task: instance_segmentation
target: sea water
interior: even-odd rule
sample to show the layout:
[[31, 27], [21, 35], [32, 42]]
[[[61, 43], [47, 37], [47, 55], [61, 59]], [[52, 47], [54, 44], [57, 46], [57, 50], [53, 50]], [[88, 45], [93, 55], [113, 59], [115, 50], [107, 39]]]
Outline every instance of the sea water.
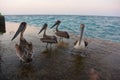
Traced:
[[[59, 27], [60, 30], [68, 31], [70, 33], [74, 33], [72, 34], [79, 35], [80, 33], [80, 24], [85, 24], [86, 28], [85, 26], [85, 32], [84, 36], [86, 37], [95, 38], [106, 40], [108, 40], [116, 42], [120, 42], [120, 17], [106, 16], [90, 16], [74, 15], [6, 15], [5, 18], [6, 21], [9, 22], [14, 22], [19, 23], [24, 21], [28, 23], [30, 25], [38, 27], [42, 27], [44, 23], [47, 23], [48, 24], [48, 28], [49, 28], [56, 22], [54, 21], [60, 20], [61, 22], [60, 26]], [[12, 29], [12, 26], [11, 27]]]

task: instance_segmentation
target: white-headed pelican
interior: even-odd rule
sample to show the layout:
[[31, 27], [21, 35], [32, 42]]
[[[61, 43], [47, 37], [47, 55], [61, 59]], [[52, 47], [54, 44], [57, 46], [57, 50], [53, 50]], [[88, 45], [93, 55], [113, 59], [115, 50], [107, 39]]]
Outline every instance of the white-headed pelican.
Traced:
[[88, 44], [89, 43], [85, 41], [83, 35], [84, 30], [85, 26], [86, 25], [82, 24], [80, 26], [81, 32], [79, 40], [77, 40], [74, 44], [74, 48], [76, 49], [80, 49], [81, 50], [85, 49], [85, 48]]

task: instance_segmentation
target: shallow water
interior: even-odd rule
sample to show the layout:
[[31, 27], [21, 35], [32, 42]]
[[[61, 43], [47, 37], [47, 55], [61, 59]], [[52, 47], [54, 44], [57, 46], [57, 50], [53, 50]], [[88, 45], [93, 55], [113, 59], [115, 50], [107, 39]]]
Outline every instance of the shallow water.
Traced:
[[[11, 41], [11, 39], [13, 36], [17, 28], [16, 27], [20, 24], [7, 23], [7, 32], [3, 34], [0, 34], [0, 80], [119, 80], [120, 78], [120, 63], [119, 65], [120, 59], [120, 44], [102, 40], [91, 39], [89, 38], [85, 39], [89, 42], [89, 44], [86, 49], [86, 50], [81, 52], [73, 49], [73, 44], [76, 39], [76, 36], [71, 34], [71, 38], [68, 40], [64, 39], [64, 42], [59, 42], [59, 44], [53, 45], [52, 44], [52, 48], [46, 49], [45, 46], [46, 44], [41, 42], [39, 38], [43, 35], [39, 35], [35, 33], [40, 31], [38, 30], [40, 29], [32, 27], [28, 27], [26, 31], [25, 32], [25, 38], [33, 43], [34, 51], [33, 61], [29, 64], [21, 63], [17, 56], [16, 57], [14, 45], [19, 42], [19, 37], [13, 41]], [[12, 29], [9, 27], [13, 25], [15, 28], [13, 29], [12, 27]], [[30, 30], [34, 31], [32, 32], [28, 31]], [[74, 55], [74, 54], [78, 54], [79, 55]]]

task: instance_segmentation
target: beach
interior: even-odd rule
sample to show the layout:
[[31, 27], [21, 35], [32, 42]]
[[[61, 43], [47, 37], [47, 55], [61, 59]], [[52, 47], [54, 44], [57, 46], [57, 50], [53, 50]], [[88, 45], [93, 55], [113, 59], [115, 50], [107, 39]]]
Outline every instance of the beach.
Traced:
[[[119, 42], [115, 42], [93, 38], [85, 38], [85, 40], [89, 42], [89, 43], [85, 50], [84, 51], [80, 51], [73, 49], [74, 43], [78, 38], [78, 35], [72, 34], [71, 32], [70, 37], [70, 39], [64, 39], [64, 42], [60, 42], [57, 44], [53, 44], [51, 49], [46, 49], [46, 43], [41, 43], [40, 39], [42, 36], [42, 34], [38, 34], [41, 28], [28, 25], [26, 30], [24, 34], [25, 39], [29, 42], [33, 42], [33, 51], [34, 49], [33, 61], [29, 64], [25, 64], [20, 62], [19, 58], [17, 57], [15, 53], [15, 49], [14, 45], [19, 42], [19, 35], [15, 40], [11, 41], [11, 40], [15, 33], [20, 23], [16, 23], [6, 22], [6, 33], [2, 34], [0, 34], [0, 80], [119, 80], [120, 78], [120, 52], [120, 44]], [[49, 30], [48, 29], [47, 34], [51, 35], [55, 35], [53, 30]]]

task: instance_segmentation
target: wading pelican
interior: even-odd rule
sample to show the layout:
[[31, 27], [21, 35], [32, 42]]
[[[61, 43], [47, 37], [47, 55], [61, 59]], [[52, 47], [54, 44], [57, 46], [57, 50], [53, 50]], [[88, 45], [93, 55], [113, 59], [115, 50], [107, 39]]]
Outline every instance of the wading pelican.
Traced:
[[81, 50], [85, 49], [85, 48], [88, 44], [89, 43], [85, 41], [83, 37], [83, 34], [85, 25], [83, 24], [81, 24], [80, 27], [81, 30], [80, 39], [75, 42], [74, 45], [75, 50], [76, 49], [80, 49]]
[[54, 28], [52, 27], [56, 26], [56, 30], [55, 34], [60, 37], [60, 39], [64, 40], [62, 39], [65, 38], [69, 39], [69, 35], [68, 32], [64, 31], [62, 31], [58, 30], [58, 26], [60, 25], [61, 21], [59, 20], [57, 20], [53, 26], [50, 28]]
[[41, 41], [45, 43], [47, 43], [46, 47], [46, 49], [49, 43], [51, 47], [52, 42], [53, 43], [57, 43], [57, 37], [56, 36], [52, 36], [46, 35], [47, 24], [45, 23], [38, 34], [40, 34], [44, 29], [43, 38], [40, 38]]
[[12, 39], [13, 40], [17, 37], [19, 33], [21, 33], [20, 36], [20, 40], [19, 44], [16, 44], [15, 46], [16, 50], [16, 54], [20, 59], [21, 60], [24, 62], [28, 63], [32, 61], [33, 50], [33, 46], [31, 42], [27, 42], [23, 36], [23, 34], [26, 28], [27, 23], [26, 22], [22, 22], [19, 27], [17, 31]]

